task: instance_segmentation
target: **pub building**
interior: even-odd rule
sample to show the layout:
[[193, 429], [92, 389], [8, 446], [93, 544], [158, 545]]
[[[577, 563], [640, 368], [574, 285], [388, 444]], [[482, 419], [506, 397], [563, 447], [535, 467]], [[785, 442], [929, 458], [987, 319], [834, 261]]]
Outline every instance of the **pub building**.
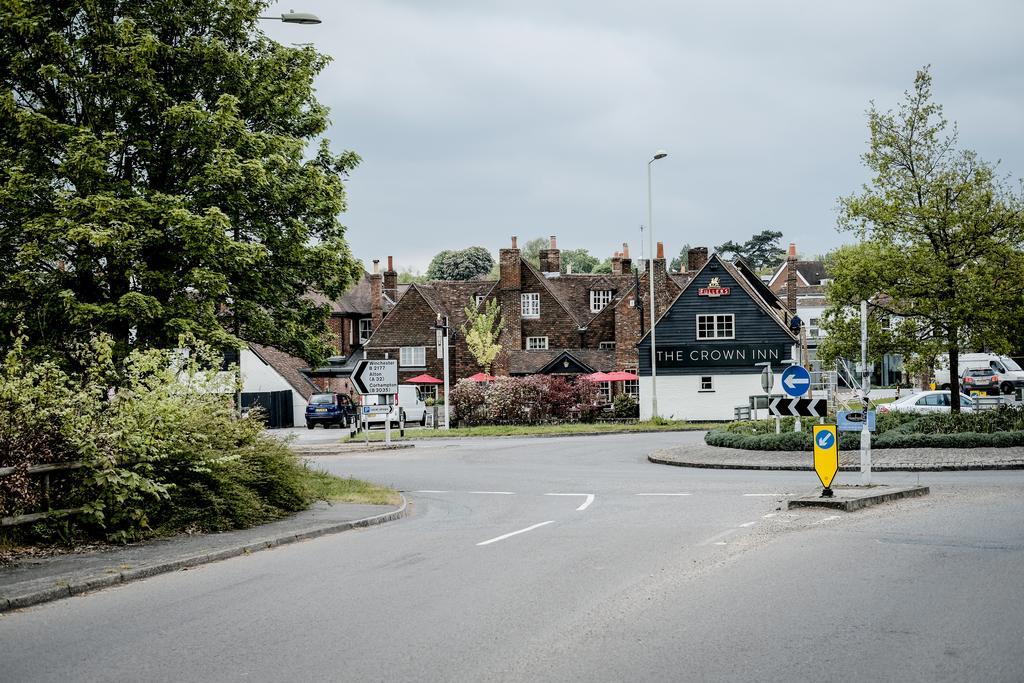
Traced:
[[[714, 253], [682, 290], [655, 325], [658, 415], [666, 418], [688, 420], [732, 420], [736, 406], [748, 405], [750, 395], [763, 394], [759, 377], [766, 363], [770, 363], [775, 375], [775, 386], [780, 387], [781, 372], [796, 359], [798, 338], [790, 329], [791, 312], [742, 259], [730, 263]], [[640, 419], [651, 419], [652, 413], [650, 333], [639, 341]]]

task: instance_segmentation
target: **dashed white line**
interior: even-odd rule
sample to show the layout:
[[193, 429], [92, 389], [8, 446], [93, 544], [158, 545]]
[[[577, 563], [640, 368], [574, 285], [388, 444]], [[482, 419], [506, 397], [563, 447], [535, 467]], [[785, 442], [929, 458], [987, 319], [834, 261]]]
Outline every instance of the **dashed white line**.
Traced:
[[688, 496], [693, 495], [690, 493], [637, 493], [636, 496]]
[[724, 541], [718, 541], [713, 544], [717, 546], [723, 546], [728, 544]]
[[835, 515], [833, 515], [814, 522], [815, 524], [819, 524], [827, 522], [838, 519], [841, 519], [841, 516]]
[[708, 545], [712, 544], [719, 545], [718, 541], [721, 539], [738, 531], [738, 528], [731, 528], [704, 540], [698, 543], [699, 546]]
[[475, 544], [478, 546], [484, 546], [512, 537], [544, 526], [555, 522], [553, 520], [543, 522], [512, 532], [485, 541]]
[[744, 528], [752, 526], [758, 522], [754, 521], [753, 521], [751, 522], [744, 523], [739, 525], [740, 528]]
[[498, 495], [515, 495], [515, 492], [499, 491], [470, 491], [467, 493], [475, 494]]
[[594, 494], [584, 493], [547, 493], [546, 496], [586, 496], [586, 500], [578, 507], [577, 506], [576, 511], [583, 511], [593, 502], [595, 497]]

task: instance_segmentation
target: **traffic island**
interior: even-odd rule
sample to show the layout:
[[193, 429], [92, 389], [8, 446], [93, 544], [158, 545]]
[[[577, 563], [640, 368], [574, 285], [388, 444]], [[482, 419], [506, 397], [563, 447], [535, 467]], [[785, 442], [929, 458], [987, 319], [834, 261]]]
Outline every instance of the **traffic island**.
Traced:
[[928, 486], [912, 486], [896, 487], [884, 485], [854, 486], [832, 486], [833, 497], [822, 497], [820, 490], [812, 494], [788, 500], [788, 509], [799, 507], [821, 507], [849, 512], [871, 506], [905, 498], [918, 497], [926, 495], [931, 491]]

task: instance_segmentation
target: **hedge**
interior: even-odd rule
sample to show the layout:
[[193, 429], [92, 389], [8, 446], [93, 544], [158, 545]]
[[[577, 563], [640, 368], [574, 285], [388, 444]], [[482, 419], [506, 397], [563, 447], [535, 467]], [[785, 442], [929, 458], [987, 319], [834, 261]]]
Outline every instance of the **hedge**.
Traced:
[[[891, 448], [967, 448], [990, 447], [1024, 447], [1024, 431], [986, 433], [972, 432], [944, 434], [909, 432], [897, 428], [872, 437], [872, 448], [882, 449]], [[804, 432], [783, 432], [779, 434], [741, 434], [722, 429], [709, 431], [704, 440], [708, 445], [749, 450], [776, 451], [813, 451], [811, 434]], [[839, 449], [848, 451], [860, 449], [860, 437], [859, 433], [844, 432], [839, 435]]]

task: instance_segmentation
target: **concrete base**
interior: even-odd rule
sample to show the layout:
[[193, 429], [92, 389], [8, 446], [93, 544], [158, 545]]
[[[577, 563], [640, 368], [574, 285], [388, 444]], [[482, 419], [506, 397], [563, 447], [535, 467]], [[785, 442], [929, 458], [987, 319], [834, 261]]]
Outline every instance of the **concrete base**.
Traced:
[[834, 496], [830, 498], [823, 498], [819, 489], [814, 494], [788, 500], [788, 508], [803, 507], [821, 507], [841, 510], [849, 512], [866, 507], [904, 498], [924, 496], [928, 494], [930, 490], [928, 486], [917, 486], [895, 487], [883, 485], [871, 486], [832, 486]]

